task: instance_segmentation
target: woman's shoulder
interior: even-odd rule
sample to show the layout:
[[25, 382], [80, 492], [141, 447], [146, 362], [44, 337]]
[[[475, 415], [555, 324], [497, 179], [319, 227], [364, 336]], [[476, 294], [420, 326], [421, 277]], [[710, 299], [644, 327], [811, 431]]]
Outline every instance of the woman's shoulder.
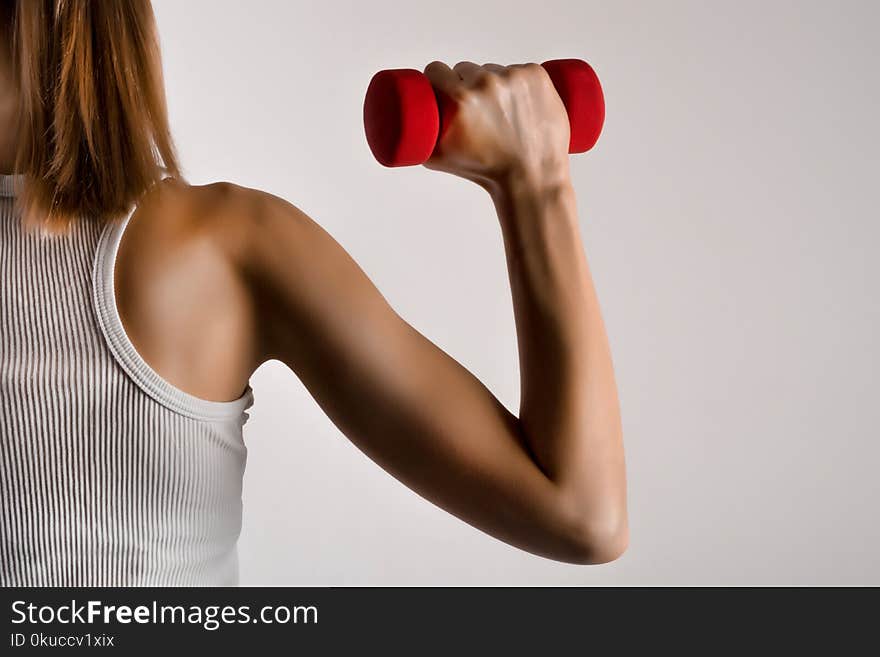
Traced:
[[224, 182], [193, 186], [181, 180], [167, 179], [155, 185], [141, 198], [131, 216], [120, 241], [115, 267], [117, 305], [130, 339], [144, 359], [167, 380], [191, 394], [213, 400], [233, 399], [238, 393], [255, 365], [247, 360], [252, 339], [249, 291], [243, 279], [238, 253], [248, 231], [256, 191]]
[[305, 218], [299, 210], [289, 202], [263, 190], [248, 187], [229, 181], [219, 181], [196, 185], [174, 178], [167, 178], [156, 185], [143, 197], [132, 215], [128, 231], [133, 234], [132, 240], [144, 240], [163, 250], [174, 250], [196, 241], [205, 245], [212, 244], [221, 251], [234, 257], [265, 232], [272, 230], [269, 225], [278, 219]]
[[[292, 203], [267, 192], [224, 181], [195, 186], [176, 179], [167, 179], [154, 186], [141, 200], [131, 217], [120, 244], [118, 273], [141, 290], [147, 285], [152, 289], [174, 288], [183, 281], [194, 291], [193, 281], [207, 280], [215, 293], [224, 280], [235, 285], [266, 265], [282, 256], [305, 268], [327, 258], [330, 240], [322, 228]], [[231, 275], [218, 275], [220, 271]]]
[[257, 190], [248, 188], [226, 181], [219, 181], [197, 186], [176, 178], [167, 178], [155, 185], [140, 200], [131, 217], [131, 225], [134, 230], [146, 229], [158, 234], [175, 235], [180, 238], [195, 234], [217, 233], [230, 230], [236, 224], [246, 223], [254, 211], [257, 199], [263, 194]]

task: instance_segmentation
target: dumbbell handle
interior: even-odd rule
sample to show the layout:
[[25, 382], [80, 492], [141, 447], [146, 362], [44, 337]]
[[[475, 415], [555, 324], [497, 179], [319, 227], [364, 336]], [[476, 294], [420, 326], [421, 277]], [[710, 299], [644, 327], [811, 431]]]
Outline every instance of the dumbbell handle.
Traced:
[[[441, 122], [440, 110], [434, 90], [426, 76], [415, 69], [394, 69], [380, 71], [373, 76], [366, 94], [363, 113], [366, 137], [373, 154], [381, 164], [391, 167], [421, 164], [429, 158], [437, 143]], [[605, 115], [604, 97], [598, 77], [590, 65], [579, 59], [548, 60], [542, 64], [553, 83], [567, 111], [570, 128], [569, 153], [585, 152], [594, 146], [601, 132]]]

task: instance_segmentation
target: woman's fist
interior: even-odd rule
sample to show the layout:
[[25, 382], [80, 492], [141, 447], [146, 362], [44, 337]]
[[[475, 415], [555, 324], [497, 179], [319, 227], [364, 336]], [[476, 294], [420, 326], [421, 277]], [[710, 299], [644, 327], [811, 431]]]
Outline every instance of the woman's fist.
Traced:
[[522, 177], [531, 183], [556, 182], [568, 174], [569, 124], [565, 108], [549, 76], [543, 67], [535, 63], [507, 66], [492, 64], [477, 65], [471, 62], [460, 62], [452, 68], [435, 60], [423, 70], [437, 93], [442, 116], [438, 142], [432, 156], [424, 163], [427, 168], [448, 172], [473, 181], [488, 189], [506, 182], [512, 177]]

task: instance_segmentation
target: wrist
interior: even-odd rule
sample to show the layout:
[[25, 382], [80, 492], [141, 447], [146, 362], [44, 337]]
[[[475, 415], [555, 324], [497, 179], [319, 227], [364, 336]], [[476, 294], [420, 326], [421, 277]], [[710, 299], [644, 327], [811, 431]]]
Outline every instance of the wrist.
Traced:
[[495, 178], [486, 188], [489, 192], [496, 204], [501, 203], [505, 205], [517, 201], [538, 202], [556, 199], [572, 190], [572, 186], [567, 157], [563, 162], [538, 166], [518, 165], [511, 167]]
[[489, 190], [500, 220], [504, 223], [515, 222], [522, 219], [532, 221], [548, 215], [558, 216], [563, 211], [571, 209], [574, 201], [574, 190], [567, 166], [554, 170], [540, 173], [521, 171], [514, 171], [496, 180]]

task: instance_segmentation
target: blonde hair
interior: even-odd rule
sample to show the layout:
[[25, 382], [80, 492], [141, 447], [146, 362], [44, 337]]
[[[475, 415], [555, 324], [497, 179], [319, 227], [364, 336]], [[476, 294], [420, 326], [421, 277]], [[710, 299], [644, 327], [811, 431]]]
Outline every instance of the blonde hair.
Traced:
[[181, 176], [168, 122], [155, 20], [149, 0], [14, 0], [10, 25], [15, 80], [19, 94], [18, 137], [15, 167], [25, 181], [17, 196], [26, 220], [52, 230], [64, 230], [77, 221], [109, 221], [122, 216], [151, 185], [166, 175]]

